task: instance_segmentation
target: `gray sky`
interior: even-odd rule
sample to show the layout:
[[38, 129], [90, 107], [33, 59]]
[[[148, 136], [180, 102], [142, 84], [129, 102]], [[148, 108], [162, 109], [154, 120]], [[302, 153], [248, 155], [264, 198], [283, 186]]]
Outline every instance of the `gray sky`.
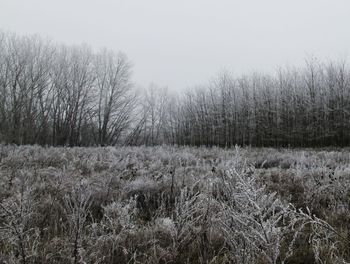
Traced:
[[182, 90], [206, 81], [224, 69], [238, 75], [255, 71], [266, 73], [272, 72], [279, 66], [291, 65], [296, 66], [302, 65], [307, 56], [315, 56], [322, 61], [346, 58], [349, 62], [350, 46], [350, 0], [192, 0], [12, 0], [0, 0], [0, 29], [12, 31], [21, 34], [31, 34], [36, 33], [61, 43], [72, 44], [87, 43], [95, 49], [106, 47], [117, 51], [122, 50], [134, 62], [133, 79], [138, 85], [148, 86], [151, 81], [162, 86], [167, 86], [172, 90]]

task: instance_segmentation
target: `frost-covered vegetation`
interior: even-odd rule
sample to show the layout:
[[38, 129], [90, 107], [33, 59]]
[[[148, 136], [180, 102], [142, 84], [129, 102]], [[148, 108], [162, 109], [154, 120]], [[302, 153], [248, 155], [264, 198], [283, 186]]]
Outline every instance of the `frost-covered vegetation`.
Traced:
[[162, 147], [84, 148], [44, 148], [36, 146], [0, 146], [0, 263], [347, 263], [350, 259], [350, 184], [350, 152], [346, 150], [332, 151], [260, 149], [244, 148], [221, 149], [217, 148]]
[[136, 91], [132, 75], [131, 63], [125, 55], [106, 50], [95, 52], [86, 46], [74, 46], [58, 45], [37, 36], [21, 36], [5, 33], [0, 30], [0, 142], [20, 145], [33, 144], [57, 146], [161, 145], [166, 144], [201, 146], [217, 146], [228, 147], [236, 145], [262, 147], [314, 147], [337, 146], [346, 147], [350, 145], [350, 66], [342, 62], [334, 62], [323, 63], [310, 58], [304, 67], [281, 69], [274, 74], [267, 75], [258, 73], [238, 76], [223, 72], [206, 84], [199, 85], [185, 92], [174, 94], [156, 85]]

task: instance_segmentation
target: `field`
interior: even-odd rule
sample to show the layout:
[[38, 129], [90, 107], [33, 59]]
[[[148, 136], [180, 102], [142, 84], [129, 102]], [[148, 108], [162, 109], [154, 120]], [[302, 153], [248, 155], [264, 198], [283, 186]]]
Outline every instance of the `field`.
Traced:
[[10, 146], [0, 145], [0, 263], [213, 263], [349, 263], [350, 256], [350, 151], [345, 149], [333, 150], [233, 148], [229, 149], [211, 148], [170, 147], [45, 148], [36, 146]]

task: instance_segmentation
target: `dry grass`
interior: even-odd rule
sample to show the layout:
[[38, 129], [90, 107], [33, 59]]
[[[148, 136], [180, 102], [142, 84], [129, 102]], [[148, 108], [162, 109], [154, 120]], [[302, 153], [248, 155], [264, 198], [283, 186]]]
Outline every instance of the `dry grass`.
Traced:
[[0, 263], [345, 263], [350, 260], [350, 152], [346, 150], [331, 151], [235, 148], [231, 149], [175, 147], [69, 148], [44, 148], [36, 146], [24, 146], [20, 147], [0, 145]]

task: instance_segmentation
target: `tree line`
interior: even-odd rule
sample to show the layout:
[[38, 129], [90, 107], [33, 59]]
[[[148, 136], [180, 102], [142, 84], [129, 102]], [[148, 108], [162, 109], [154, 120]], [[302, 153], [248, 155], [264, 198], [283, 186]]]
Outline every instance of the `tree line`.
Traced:
[[166, 89], [152, 85], [142, 92], [136, 91], [131, 76], [132, 64], [124, 54], [105, 50], [95, 52], [85, 45], [75, 46], [58, 45], [37, 36], [20, 36], [10, 33], [0, 32], [0, 141], [4, 143], [79, 146], [99, 146], [124, 144], [131, 145], [153, 145], [164, 144], [220, 146], [230, 146], [234, 145], [310, 147], [315, 146], [348, 146], [350, 141], [350, 71], [345, 62], [320, 63], [314, 59], [307, 60], [304, 68], [286, 68], [278, 70], [276, 74], [266, 75], [255, 73], [237, 78], [228, 73], [222, 73], [207, 84], [199, 86], [180, 95], [172, 95]]
[[132, 90], [132, 84], [130, 79], [131, 65], [126, 56], [121, 53], [115, 53], [105, 50], [95, 53], [86, 46], [79, 46], [69, 47], [62, 45], [55, 45], [36, 36], [22, 37], [13, 34], [1, 33], [0, 38], [0, 120], [1, 124], [0, 133], [2, 141], [18, 144], [65, 145], [73, 146], [80, 145], [112, 145], [117, 143], [131, 123], [131, 114], [135, 97]]
[[345, 63], [335, 63], [321, 64], [314, 60], [308, 60], [305, 68], [297, 69], [282, 69], [274, 76], [255, 74], [239, 78], [234, 78], [228, 74], [222, 74], [206, 87], [194, 91], [185, 96], [180, 111], [180, 118], [175, 140], [178, 144], [230, 146], [236, 144], [258, 146], [290, 146], [295, 147], [348, 146], [350, 142], [350, 72]]

